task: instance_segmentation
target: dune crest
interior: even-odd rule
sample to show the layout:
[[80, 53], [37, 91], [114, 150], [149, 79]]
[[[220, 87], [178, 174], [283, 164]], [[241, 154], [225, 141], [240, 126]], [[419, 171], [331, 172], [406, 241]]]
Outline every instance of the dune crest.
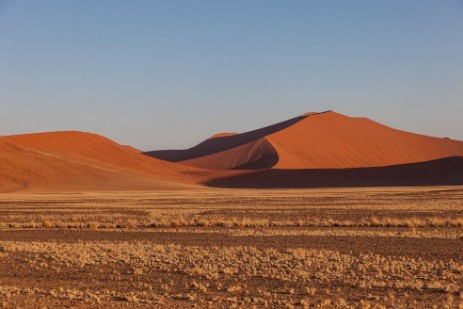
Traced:
[[232, 132], [222, 132], [224, 133], [219, 133], [214, 135], [207, 139], [212, 139], [224, 137], [236, 135], [238, 135], [238, 133]]

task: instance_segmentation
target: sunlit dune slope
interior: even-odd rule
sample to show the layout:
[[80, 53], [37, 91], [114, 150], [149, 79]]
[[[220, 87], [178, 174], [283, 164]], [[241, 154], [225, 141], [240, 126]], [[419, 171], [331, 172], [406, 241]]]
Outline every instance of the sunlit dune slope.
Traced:
[[134, 190], [178, 188], [187, 186], [174, 182], [187, 183], [191, 182], [187, 173], [191, 168], [177, 165], [145, 156], [132, 149], [118, 144], [108, 139], [98, 135], [80, 132], [54, 132], [46, 133], [0, 137], [0, 191], [29, 190], [45, 191], [50, 190], [65, 190], [69, 191], [84, 190]]
[[147, 153], [158, 158], [197, 167], [220, 170], [225, 169], [307, 169], [348, 168], [378, 167], [427, 161], [454, 156], [463, 156], [463, 142], [448, 139], [425, 136], [394, 129], [365, 118], [357, 118], [345, 116], [332, 111], [320, 113], [308, 113], [278, 124], [242, 134], [227, 136], [221, 136], [207, 140], [190, 149], [177, 151], [157, 151]]

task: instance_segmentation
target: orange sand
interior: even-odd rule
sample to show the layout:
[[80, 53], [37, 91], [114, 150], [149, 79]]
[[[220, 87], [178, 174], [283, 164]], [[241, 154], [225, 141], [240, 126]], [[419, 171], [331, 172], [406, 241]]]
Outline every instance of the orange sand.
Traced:
[[38, 191], [127, 190], [170, 189], [188, 187], [174, 182], [187, 183], [191, 182], [187, 175], [189, 168], [148, 157], [134, 150], [116, 143], [99, 135], [80, 132], [55, 132], [45, 133], [0, 137], [0, 192], [21, 190]]

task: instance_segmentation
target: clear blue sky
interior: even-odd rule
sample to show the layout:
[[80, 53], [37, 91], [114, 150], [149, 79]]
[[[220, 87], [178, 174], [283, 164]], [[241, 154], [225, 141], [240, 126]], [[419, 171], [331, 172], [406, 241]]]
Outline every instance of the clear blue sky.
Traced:
[[59, 130], [79, 130], [99, 133], [124, 144], [129, 144], [144, 150], [188, 147], [217, 132], [228, 131], [242, 132], [287, 119], [306, 112], [332, 109], [351, 116], [364, 116], [400, 129], [437, 136], [446, 136], [463, 140], [463, 1], [438, 0], [332, 1], [252, 1], [190, 1], [102, 1], [86, 0], [72, 1], [0, 0], [0, 135]]

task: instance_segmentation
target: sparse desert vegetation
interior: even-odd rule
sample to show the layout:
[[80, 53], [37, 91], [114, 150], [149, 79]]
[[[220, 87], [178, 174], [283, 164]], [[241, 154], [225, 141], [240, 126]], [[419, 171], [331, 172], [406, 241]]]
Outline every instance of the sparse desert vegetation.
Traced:
[[433, 188], [330, 189], [322, 190], [201, 190], [152, 192], [3, 194], [0, 200], [0, 304], [5, 308], [35, 307], [158, 307], [265, 308], [463, 308], [463, 189], [459, 187]]

